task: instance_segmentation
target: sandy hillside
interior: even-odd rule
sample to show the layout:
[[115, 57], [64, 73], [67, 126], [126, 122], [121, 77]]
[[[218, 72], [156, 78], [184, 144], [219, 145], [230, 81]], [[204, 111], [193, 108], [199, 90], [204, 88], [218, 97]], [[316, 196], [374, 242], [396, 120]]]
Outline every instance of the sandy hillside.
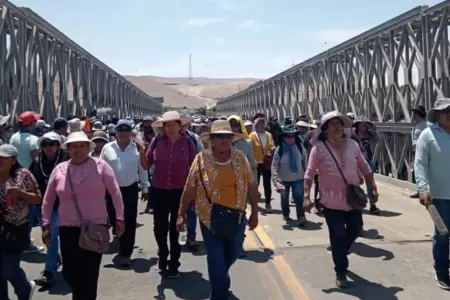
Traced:
[[197, 108], [205, 106], [209, 107], [215, 104], [216, 99], [226, 97], [246, 88], [260, 79], [249, 78], [235, 79], [229, 79], [203, 78], [201, 77], [190, 80], [187, 78], [170, 78], [150, 76], [132, 76], [124, 75], [124, 77], [150, 95], [155, 96], [164, 96], [164, 106], [180, 107], [185, 106], [191, 108]]

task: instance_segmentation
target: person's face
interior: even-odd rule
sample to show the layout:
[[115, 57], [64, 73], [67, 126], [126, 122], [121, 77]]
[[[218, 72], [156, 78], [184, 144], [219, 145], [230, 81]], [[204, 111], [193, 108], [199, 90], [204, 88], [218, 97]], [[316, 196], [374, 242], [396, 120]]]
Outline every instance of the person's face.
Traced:
[[234, 133], [241, 133], [241, 127], [238, 121], [234, 119], [231, 119], [229, 123], [230, 123], [231, 128]]
[[143, 134], [151, 134], [153, 133], [152, 122], [148, 121], [145, 121], [143, 122], [141, 127], [143, 132], [145, 133]]
[[229, 134], [218, 134], [216, 135], [212, 134], [211, 137], [211, 141], [215, 149], [219, 152], [224, 152], [232, 148], [232, 143], [233, 135]]
[[436, 117], [439, 123], [442, 127], [449, 128], [450, 126], [450, 107], [444, 110], [436, 111]]
[[328, 126], [326, 130], [326, 134], [329, 136], [333, 137], [342, 136], [343, 132], [343, 125], [340, 119], [338, 118], [333, 118], [328, 121]]
[[89, 153], [89, 143], [85, 142], [74, 142], [67, 145], [67, 152], [71, 159], [72, 159], [76, 161], [82, 161], [88, 157]]
[[8, 157], [0, 157], [0, 172], [8, 172], [10, 171], [12, 166], [16, 163], [16, 157], [12, 156]]
[[96, 139], [92, 141], [96, 144], [95, 150], [98, 152], [101, 152], [102, 148], [103, 150], [104, 144], [105, 146], [107, 142], [105, 140], [101, 139]]
[[132, 127], [122, 125], [117, 128], [116, 129], [116, 138], [118, 142], [129, 142], [131, 139], [133, 135], [132, 131]]
[[255, 126], [255, 130], [259, 133], [264, 133], [265, 131], [265, 122], [263, 121], [258, 122]]
[[168, 121], [170, 122], [165, 122], [163, 125], [164, 132], [167, 136], [172, 137], [177, 136], [181, 131], [181, 126], [180, 122], [176, 121]]
[[44, 139], [41, 143], [41, 148], [46, 156], [54, 156], [58, 150], [60, 145], [59, 144], [57, 141], [52, 140], [48, 139]]
[[295, 140], [295, 138], [294, 134], [285, 134], [284, 136], [283, 134], [283, 138], [284, 142], [285, 142], [290, 145], [293, 144], [294, 144]]

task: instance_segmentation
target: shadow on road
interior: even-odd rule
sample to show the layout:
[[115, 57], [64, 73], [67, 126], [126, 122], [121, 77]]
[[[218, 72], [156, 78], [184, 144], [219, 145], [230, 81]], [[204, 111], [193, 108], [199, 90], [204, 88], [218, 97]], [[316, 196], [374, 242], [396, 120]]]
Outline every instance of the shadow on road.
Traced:
[[165, 292], [167, 290], [172, 290], [178, 299], [191, 300], [198, 300], [209, 299], [210, 293], [210, 288], [209, 281], [205, 279], [201, 273], [197, 271], [192, 271], [188, 272], [183, 272], [179, 278], [175, 280], [169, 279], [163, 277], [157, 287], [157, 295], [153, 298], [159, 300], [166, 299]]
[[399, 292], [403, 291], [403, 288], [394, 286], [392, 287], [386, 287], [381, 284], [370, 281], [348, 270], [348, 277], [351, 281], [352, 284], [350, 288], [346, 289], [335, 288], [323, 289], [322, 291], [327, 294], [336, 293], [344, 294], [355, 297], [356, 299], [373, 300], [377, 300], [381, 299], [386, 300], [396, 300], [399, 298], [395, 295]]
[[122, 270], [132, 270], [137, 273], [146, 273], [150, 271], [151, 267], [155, 266], [157, 264], [158, 258], [154, 257], [149, 258], [151, 259], [141, 258], [135, 258], [131, 260], [131, 263], [129, 267], [125, 267], [120, 265], [119, 261], [120, 259], [119, 255], [116, 255], [110, 264], [106, 264], [102, 267], [106, 268]]
[[242, 256], [238, 259], [251, 261], [257, 263], [265, 263], [271, 259], [275, 253], [271, 250], [266, 248], [267, 249], [261, 250], [250, 250], [245, 252], [245, 256]]
[[[393, 252], [381, 248], [375, 247], [372, 245], [365, 244], [360, 242], [355, 242], [352, 246], [350, 250], [350, 252], [359, 256], [369, 258], [381, 258], [384, 260], [382, 261], [387, 261], [391, 260], [396, 257], [395, 256]], [[327, 247], [327, 251], [331, 251], [331, 246]]]
[[363, 238], [373, 240], [380, 240], [386, 238], [382, 235], [380, 235], [378, 230], [376, 229], [367, 229], [369, 230], [364, 230], [362, 231], [360, 236]]
[[45, 263], [47, 255], [46, 252], [36, 252], [34, 253], [30, 253], [22, 254], [21, 256], [21, 260], [29, 263], [40, 264], [41, 264]]
[[[402, 213], [396, 212], [385, 210], [380, 210], [379, 217], [386, 217], [388, 218], [393, 217], [397, 217], [402, 215]], [[369, 210], [365, 209], [363, 210], [363, 214], [370, 215], [372, 215]]]
[[320, 230], [322, 227], [324, 223], [322, 222], [313, 222], [308, 220], [304, 227], [300, 227], [298, 226], [298, 222], [295, 220], [289, 220], [291, 221], [287, 221], [286, 224], [282, 225], [282, 229], [288, 231], [292, 231], [295, 229], [309, 231], [313, 231]]

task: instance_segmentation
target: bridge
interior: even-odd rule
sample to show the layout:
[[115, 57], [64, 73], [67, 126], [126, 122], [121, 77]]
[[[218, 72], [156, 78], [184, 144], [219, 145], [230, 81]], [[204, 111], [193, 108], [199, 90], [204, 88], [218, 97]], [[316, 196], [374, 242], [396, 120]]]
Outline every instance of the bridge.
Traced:
[[20, 113], [27, 110], [38, 112], [47, 119], [51, 120], [58, 116], [79, 115], [85, 115], [97, 107], [112, 107], [117, 111], [118, 117], [132, 116], [137, 117], [148, 115], [156, 116], [162, 113], [163, 98], [150, 96], [96, 58], [30, 9], [22, 7], [17, 7], [8, 1], [0, 0], [0, 115], [10, 114], [15, 120]]
[[217, 105], [217, 114], [227, 114], [252, 115], [257, 112], [263, 112], [267, 115], [279, 117], [306, 115], [315, 120], [322, 112], [334, 110], [364, 115], [376, 124], [381, 140], [375, 151], [378, 173], [401, 179], [411, 179], [412, 153], [410, 133], [412, 126], [410, 109], [420, 104], [430, 110], [436, 98], [450, 95], [449, 68], [449, 37], [448, 33], [450, 1], [445, 1], [431, 7], [419, 6], [282, 72], [266, 80], [259, 82], [240, 92], [221, 100]]

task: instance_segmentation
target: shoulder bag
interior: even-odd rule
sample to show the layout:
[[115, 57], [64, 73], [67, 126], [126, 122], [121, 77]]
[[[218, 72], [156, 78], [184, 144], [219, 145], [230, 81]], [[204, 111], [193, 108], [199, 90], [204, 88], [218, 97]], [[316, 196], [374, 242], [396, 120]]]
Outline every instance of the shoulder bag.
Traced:
[[203, 175], [201, 169], [201, 165], [200, 161], [203, 160], [203, 156], [204, 155], [200, 154], [197, 161], [198, 165], [199, 178], [203, 187], [206, 196], [211, 206], [210, 223], [210, 230], [217, 236], [229, 240], [233, 240], [236, 236], [239, 226], [242, 214], [240, 210], [227, 207], [213, 202], [209, 196], [203, 179]]
[[325, 141], [324, 140], [324, 144], [330, 154], [336, 165], [347, 187], [347, 201], [348, 205], [354, 209], [363, 209], [367, 206], [368, 200], [366, 195], [363, 189], [359, 186], [351, 184], [348, 184], [348, 183], [340, 166], [336, 159], [331, 150]]
[[82, 249], [98, 253], [105, 253], [108, 249], [110, 240], [110, 236], [109, 229], [107, 225], [102, 225], [86, 220], [84, 220], [78, 200], [71, 178], [70, 167], [67, 168], [67, 174], [72, 194], [72, 200], [73, 200], [78, 217], [81, 222], [81, 230], [79, 240], [79, 245]]

